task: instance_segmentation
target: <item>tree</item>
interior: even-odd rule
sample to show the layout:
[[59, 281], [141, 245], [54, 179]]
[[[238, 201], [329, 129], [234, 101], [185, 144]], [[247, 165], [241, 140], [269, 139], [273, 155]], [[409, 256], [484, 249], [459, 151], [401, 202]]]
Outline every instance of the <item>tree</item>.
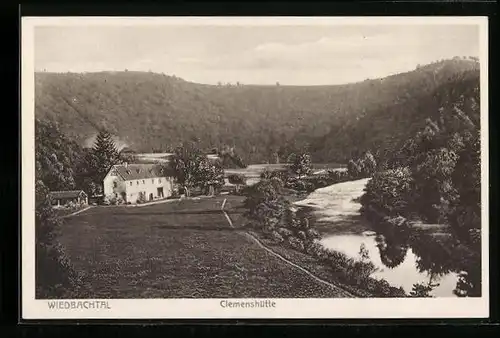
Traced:
[[182, 186], [186, 197], [189, 197], [191, 190], [197, 185], [197, 174], [198, 164], [202, 159], [203, 156], [201, 152], [193, 142], [182, 145], [176, 148], [174, 152], [172, 167], [177, 183]]
[[362, 212], [368, 216], [376, 219], [380, 219], [386, 216], [395, 217], [407, 214], [408, 208], [412, 206], [412, 199], [414, 190], [414, 182], [411, 174], [411, 170], [407, 167], [400, 167], [396, 169], [392, 169], [381, 172], [377, 172], [368, 182], [365, 188], [365, 192], [360, 199], [362, 206]]
[[364, 155], [362, 159], [363, 166], [362, 169], [364, 175], [366, 176], [370, 176], [374, 174], [376, 170], [377, 166], [377, 164], [374, 157], [370, 151], [367, 151]]
[[312, 165], [311, 156], [307, 153], [302, 153], [300, 154], [292, 154], [289, 159], [289, 162], [291, 162], [290, 169], [292, 172], [299, 176], [299, 180], [302, 176], [310, 174], [312, 170]]
[[245, 168], [248, 166], [247, 165], [243, 160], [237, 153], [234, 148], [235, 147], [223, 146], [221, 150], [219, 152], [216, 148], [214, 152], [218, 154], [222, 161], [222, 166], [225, 168]]
[[197, 162], [197, 167], [195, 171], [195, 181], [197, 185], [209, 195], [214, 195], [216, 190], [219, 190], [224, 184], [224, 172], [221, 165], [220, 161], [213, 161], [209, 160], [206, 156], [202, 156]]
[[92, 149], [84, 149], [83, 153], [79, 162], [77, 166], [76, 172], [77, 186], [85, 191], [91, 196], [101, 195], [103, 192], [102, 182], [97, 178], [99, 177], [98, 170], [99, 165], [98, 164], [97, 159]]
[[39, 178], [49, 190], [67, 190], [76, 188], [76, 173], [82, 150], [78, 144], [70, 139], [62, 133], [56, 125], [47, 122], [43, 122], [37, 119], [35, 122], [35, 163], [37, 174]]
[[417, 283], [413, 284], [412, 290], [410, 293], [410, 297], [421, 298], [430, 298], [432, 297], [431, 293], [436, 286], [440, 286], [438, 284], [434, 284], [430, 282], [426, 283]]
[[97, 135], [96, 140], [92, 148], [86, 151], [82, 157], [78, 167], [78, 180], [80, 187], [92, 196], [95, 195], [99, 195], [103, 193], [102, 181], [112, 166], [122, 162], [123, 160], [120, 155], [113, 140], [112, 135], [108, 132], [103, 130]]
[[263, 220], [263, 215], [262, 208], [265, 206], [271, 206], [271, 210], [277, 205], [285, 203], [282, 193], [284, 185], [282, 181], [278, 178], [273, 178], [269, 179], [264, 179], [249, 187], [247, 193], [247, 197], [243, 203], [244, 207], [248, 209], [247, 216], [253, 219]]
[[213, 195], [215, 191], [224, 185], [224, 172], [220, 161], [212, 161], [197, 147], [197, 142], [193, 141], [184, 144], [175, 150], [172, 166], [176, 180], [182, 186], [186, 196], [189, 197], [191, 190], [195, 187], [199, 187], [207, 192], [208, 194]]
[[349, 160], [347, 167], [347, 171], [350, 177], [353, 178], [357, 178], [360, 176], [361, 172], [361, 168], [359, 164], [355, 161], [351, 159], [352, 160]]
[[113, 165], [117, 164], [120, 160], [119, 154], [112, 136], [108, 131], [102, 130], [97, 136], [95, 143], [93, 147], [93, 154], [95, 158], [97, 169], [96, 167], [97, 174], [101, 180], [107, 173]]

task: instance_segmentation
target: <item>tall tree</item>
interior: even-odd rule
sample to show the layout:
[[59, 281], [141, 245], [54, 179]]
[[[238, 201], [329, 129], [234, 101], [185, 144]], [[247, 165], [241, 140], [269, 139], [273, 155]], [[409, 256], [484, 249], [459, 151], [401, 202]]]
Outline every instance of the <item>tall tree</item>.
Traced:
[[190, 142], [180, 146], [175, 149], [173, 158], [172, 167], [177, 183], [182, 186], [186, 197], [189, 197], [191, 190], [195, 187], [198, 182], [197, 177], [197, 171], [199, 163], [202, 159], [203, 155], [194, 142]]
[[112, 166], [118, 163], [120, 159], [118, 151], [112, 136], [108, 131], [102, 130], [97, 136], [95, 143], [93, 147], [93, 154], [97, 166], [96, 170], [98, 177], [103, 177], [109, 170]]
[[307, 153], [302, 153], [300, 154], [292, 154], [289, 159], [289, 162], [291, 162], [291, 164], [290, 168], [292, 172], [299, 176], [299, 178], [302, 178], [302, 176], [307, 175], [312, 171], [312, 165], [311, 156]]
[[224, 184], [224, 172], [221, 163], [218, 161], [213, 161], [209, 160], [206, 156], [202, 156], [198, 162], [197, 160], [197, 167], [195, 171], [195, 176], [196, 184], [209, 195], [214, 195], [216, 189], [220, 189]]
[[35, 141], [36, 147], [35, 152], [36, 168], [38, 176], [50, 190], [61, 190], [74, 189], [76, 185], [75, 179], [77, 167], [82, 151], [79, 145], [61, 132], [57, 126], [48, 122], [43, 122], [37, 119], [35, 122]]

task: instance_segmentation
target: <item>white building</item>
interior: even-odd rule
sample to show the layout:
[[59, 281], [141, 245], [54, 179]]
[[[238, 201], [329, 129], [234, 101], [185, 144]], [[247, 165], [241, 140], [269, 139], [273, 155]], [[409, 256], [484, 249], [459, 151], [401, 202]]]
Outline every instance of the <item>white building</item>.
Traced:
[[164, 170], [162, 166], [157, 164], [124, 164], [113, 166], [103, 180], [104, 195], [109, 198], [116, 197], [121, 197], [125, 202], [136, 203], [139, 197], [142, 193], [146, 201], [151, 201], [168, 197], [172, 195], [174, 187], [174, 180], [172, 175]]

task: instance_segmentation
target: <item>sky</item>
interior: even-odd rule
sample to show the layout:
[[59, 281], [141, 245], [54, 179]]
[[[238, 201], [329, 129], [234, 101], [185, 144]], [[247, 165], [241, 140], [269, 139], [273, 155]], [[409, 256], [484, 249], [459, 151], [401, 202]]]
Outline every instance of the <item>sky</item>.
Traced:
[[341, 84], [382, 77], [411, 70], [420, 65], [456, 56], [479, 56], [479, 29], [476, 25], [378, 25], [320, 26], [316, 25], [286, 26], [202, 26], [198, 25], [96, 26], [39, 26], [35, 28], [35, 71], [67, 72], [120, 71], [124, 70], [151, 71], [179, 77], [187, 81], [210, 84], [224, 83], [259, 84], [308, 85]]

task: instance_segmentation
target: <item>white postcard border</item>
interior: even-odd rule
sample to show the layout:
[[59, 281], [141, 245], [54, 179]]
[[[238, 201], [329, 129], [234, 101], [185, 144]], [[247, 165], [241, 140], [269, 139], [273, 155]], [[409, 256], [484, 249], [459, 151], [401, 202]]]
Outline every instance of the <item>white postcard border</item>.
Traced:
[[[23, 17], [21, 24], [21, 49], [22, 151], [21, 158], [22, 200], [21, 251], [22, 319], [172, 319], [191, 318], [196, 319], [251, 318], [340, 318], [344, 319], [363, 318], [487, 318], [489, 314], [489, 206], [488, 117], [488, 17], [266, 17], [107, 17]], [[275, 303], [275, 307], [228, 308], [221, 305], [221, 301], [238, 301], [237, 299], [122, 299], [98, 300], [94, 305], [90, 305], [91, 300], [64, 300], [60, 305], [62, 309], [49, 308], [49, 300], [35, 300], [35, 242], [34, 219], [35, 202], [34, 159], [34, 26], [99, 25], [160, 25], [364, 25], [373, 24], [396, 25], [406, 24], [425, 25], [480, 25], [481, 126], [482, 187], [482, 298], [386, 299], [266, 299]], [[248, 302], [254, 299], [239, 299]]]

